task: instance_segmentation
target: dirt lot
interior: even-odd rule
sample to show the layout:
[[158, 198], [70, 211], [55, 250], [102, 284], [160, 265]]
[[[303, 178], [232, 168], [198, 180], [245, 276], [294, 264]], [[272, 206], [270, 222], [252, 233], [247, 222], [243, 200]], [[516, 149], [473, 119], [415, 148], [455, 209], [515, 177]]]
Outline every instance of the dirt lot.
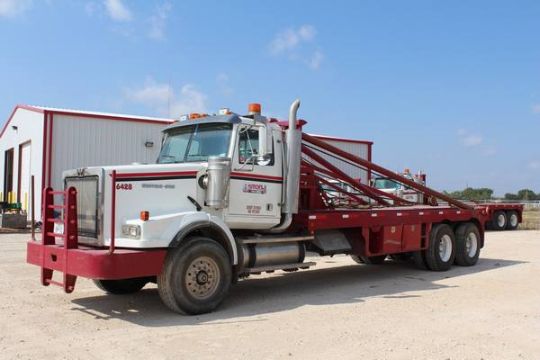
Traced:
[[173, 359], [192, 358], [269, 359], [290, 358], [331, 359], [338, 358], [405, 359], [539, 359], [540, 352], [540, 231], [488, 232], [487, 242], [477, 266], [469, 268], [455, 267], [450, 272], [438, 273], [416, 270], [412, 265], [389, 262], [381, 266], [356, 265], [347, 257], [322, 258], [314, 269], [285, 275], [281, 273], [261, 276], [237, 284], [219, 311], [204, 316], [188, 317], [172, 314], [160, 303], [155, 286], [148, 286], [140, 294], [125, 296], [106, 296], [88, 280], [80, 279], [74, 294], [66, 295], [57, 287], [47, 288], [39, 286], [39, 269], [25, 263], [25, 234], [0, 235], [0, 357], [4, 359], [75, 358], [104, 359], [118, 358]]

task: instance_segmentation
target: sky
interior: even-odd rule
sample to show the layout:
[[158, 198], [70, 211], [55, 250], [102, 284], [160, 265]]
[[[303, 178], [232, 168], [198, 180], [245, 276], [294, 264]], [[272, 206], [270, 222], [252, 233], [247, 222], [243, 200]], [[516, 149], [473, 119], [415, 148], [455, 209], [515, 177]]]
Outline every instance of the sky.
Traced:
[[491, 187], [498, 196], [524, 188], [540, 192], [540, 1], [437, 1], [433, 0], [389, 1], [178, 1], [108, 0], [104, 1], [30, 0], [0, 0], [0, 123], [6, 121], [16, 103], [176, 118], [190, 112], [217, 112], [219, 108], [227, 107], [238, 113], [246, 113], [248, 103], [260, 102], [266, 115], [285, 118], [291, 102], [297, 97], [303, 101], [298, 116], [308, 121], [305, 132], [373, 141], [373, 161], [393, 170], [422, 170], [428, 174], [428, 185], [441, 190], [458, 190], [467, 187]]

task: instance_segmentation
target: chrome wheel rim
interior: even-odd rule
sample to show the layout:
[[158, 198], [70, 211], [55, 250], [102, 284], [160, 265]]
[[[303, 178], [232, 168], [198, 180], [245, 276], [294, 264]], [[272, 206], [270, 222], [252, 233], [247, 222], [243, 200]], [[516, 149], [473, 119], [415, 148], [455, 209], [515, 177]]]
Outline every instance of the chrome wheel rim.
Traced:
[[497, 217], [497, 223], [500, 228], [504, 227], [506, 224], [506, 219], [504, 214], [499, 214]]
[[467, 237], [465, 243], [465, 251], [468, 256], [468, 257], [473, 258], [476, 254], [478, 247], [478, 239], [476, 234], [472, 232], [467, 235]]
[[510, 224], [512, 227], [516, 227], [518, 224], [518, 216], [516, 214], [512, 214], [510, 217]]
[[452, 240], [450, 236], [446, 234], [444, 235], [443, 235], [439, 241], [439, 255], [440, 259], [444, 262], [448, 262], [451, 256], [452, 252]]
[[185, 285], [191, 296], [201, 300], [209, 298], [216, 292], [220, 279], [220, 275], [219, 268], [215, 260], [206, 256], [205, 256], [194, 259], [190, 264], [185, 275]]

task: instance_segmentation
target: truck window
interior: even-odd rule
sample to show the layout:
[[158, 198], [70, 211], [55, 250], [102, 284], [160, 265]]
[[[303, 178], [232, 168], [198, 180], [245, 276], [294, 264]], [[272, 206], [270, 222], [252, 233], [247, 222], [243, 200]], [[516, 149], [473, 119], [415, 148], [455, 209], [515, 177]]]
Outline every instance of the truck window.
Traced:
[[272, 166], [274, 163], [274, 159], [273, 154], [269, 154], [262, 158], [258, 157], [259, 133], [257, 129], [253, 128], [247, 128], [245, 129], [241, 129], [239, 135], [238, 148], [239, 164], [254, 164], [262, 166]]
[[199, 162], [207, 161], [209, 156], [226, 156], [228, 149], [232, 131], [232, 124], [211, 123], [209, 124], [202, 124], [179, 127], [169, 130], [165, 135], [161, 151], [157, 163], [163, 163]]
[[383, 178], [377, 178], [374, 183], [374, 187], [381, 190], [386, 189], [398, 189], [400, 188], [400, 184], [396, 182], [389, 179]]

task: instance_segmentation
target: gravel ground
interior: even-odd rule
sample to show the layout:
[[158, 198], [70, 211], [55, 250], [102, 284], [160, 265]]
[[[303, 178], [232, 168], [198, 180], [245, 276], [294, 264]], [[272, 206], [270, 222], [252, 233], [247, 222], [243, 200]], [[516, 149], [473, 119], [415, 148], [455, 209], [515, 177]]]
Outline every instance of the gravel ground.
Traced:
[[95, 287], [91, 281], [79, 278], [75, 293], [66, 295], [57, 287], [46, 288], [39, 285], [39, 268], [25, 264], [25, 241], [29, 235], [13, 234], [0, 236], [0, 358], [63, 359], [128, 359], [186, 358], [255, 359], [307, 358], [314, 359], [540, 359], [540, 231], [489, 232], [480, 260], [474, 268], [455, 267], [444, 273], [421, 271], [410, 265], [388, 261], [382, 266], [357, 265], [347, 257], [317, 258], [318, 264], [312, 269], [289, 274], [279, 273], [254, 277], [235, 285], [222, 307], [216, 313], [190, 317], [173, 314], [161, 304], [155, 286], [148, 286], [137, 295], [107, 296]]

